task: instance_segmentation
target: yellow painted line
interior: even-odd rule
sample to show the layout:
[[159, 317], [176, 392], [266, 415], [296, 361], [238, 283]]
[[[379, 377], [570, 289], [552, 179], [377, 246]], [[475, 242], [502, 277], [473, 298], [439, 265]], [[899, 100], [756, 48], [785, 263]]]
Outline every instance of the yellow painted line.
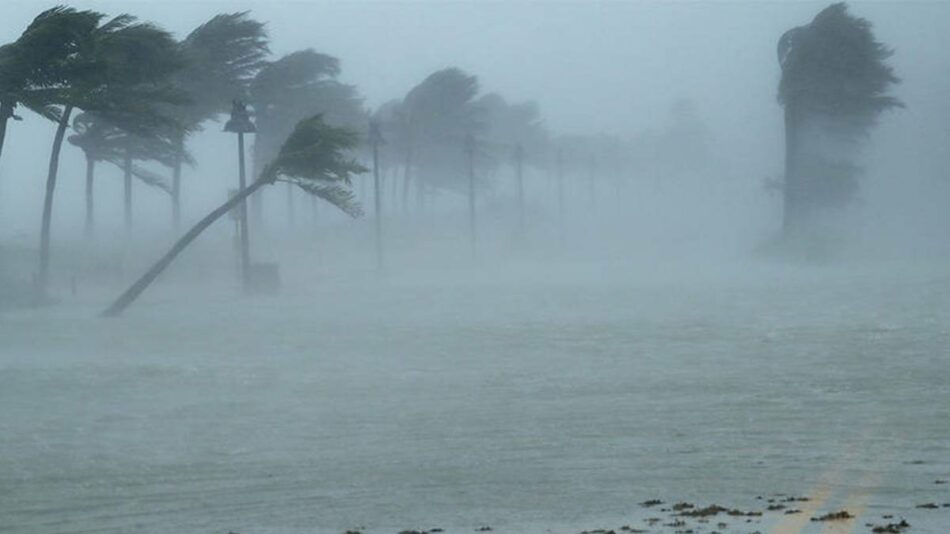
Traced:
[[809, 500], [796, 507], [802, 511], [797, 514], [786, 515], [775, 524], [770, 531], [771, 534], [798, 534], [807, 526], [812, 523], [811, 520], [833, 493], [832, 486], [841, 480], [845, 467], [849, 465], [871, 433], [871, 428], [866, 428], [857, 443], [845, 450], [842, 458], [832, 464], [832, 469], [824, 471], [816, 485], [805, 496], [809, 497]]
[[[806, 495], [810, 500], [802, 503], [798, 508], [802, 511], [797, 514], [786, 515], [770, 530], [771, 534], [797, 534], [806, 526], [810, 524], [810, 520], [821, 507], [832, 493], [830, 486], [831, 480], [826, 480], [821, 482]], [[837, 475], [840, 475], [840, 470], [833, 472]], [[837, 478], [836, 476], [826, 477], [827, 478]]]
[[[846, 510], [856, 518], [845, 522], [831, 523], [826, 523], [822, 531], [823, 534], [849, 534], [853, 532], [859, 524], [864, 524], [861, 520], [866, 510], [867, 505], [874, 493], [874, 489], [881, 481], [883, 477], [880, 472], [866, 474], [859, 483], [858, 488], [853, 492], [849, 496], [842, 505], [842, 509]], [[878, 467], [884, 463], [883, 458], [878, 458], [873, 467]]]

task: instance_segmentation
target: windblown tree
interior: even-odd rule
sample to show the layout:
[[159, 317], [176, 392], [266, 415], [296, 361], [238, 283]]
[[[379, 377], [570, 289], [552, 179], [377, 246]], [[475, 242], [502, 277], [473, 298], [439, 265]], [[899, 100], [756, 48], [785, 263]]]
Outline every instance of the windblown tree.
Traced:
[[184, 106], [173, 107], [170, 112], [180, 126], [172, 139], [177, 149], [170, 165], [172, 171], [171, 192], [174, 224], [177, 229], [180, 219], [180, 207], [182, 164], [189, 162], [186, 145], [188, 135], [200, 129], [202, 124], [228, 111], [233, 100], [246, 100], [249, 82], [265, 63], [265, 58], [269, 52], [267, 36], [264, 24], [249, 17], [247, 12], [217, 15], [191, 32], [178, 46], [183, 62], [183, 67], [174, 77], [175, 86], [188, 96], [189, 102]]
[[169, 33], [147, 23], [138, 23], [133, 16], [121, 15], [106, 21], [103, 14], [93, 13], [80, 20], [82, 26], [72, 26], [67, 30], [73, 35], [70, 53], [59, 61], [42, 67], [45, 76], [54, 81], [48, 97], [49, 104], [57, 107], [58, 120], [49, 162], [41, 229], [39, 267], [36, 286], [38, 298], [45, 297], [49, 273], [50, 229], [54, 195], [62, 145], [73, 111], [80, 110], [93, 113], [112, 123], [129, 125], [131, 134], [137, 133], [139, 122], [130, 118], [152, 117], [145, 124], [172, 122], [158, 110], [161, 105], [179, 104], [183, 99], [169, 85], [170, 75], [180, 67], [176, 44]]
[[498, 93], [490, 93], [479, 98], [476, 105], [480, 108], [484, 127], [484, 146], [492, 161], [506, 163], [510, 163], [514, 171], [518, 207], [519, 231], [523, 233], [525, 229], [525, 199], [524, 166], [544, 167], [547, 156], [549, 141], [548, 134], [543, 125], [538, 104], [532, 101], [510, 104]]
[[371, 122], [375, 124], [385, 142], [378, 147], [378, 153], [380, 169], [383, 181], [390, 180], [392, 193], [390, 194], [392, 210], [396, 211], [396, 192], [398, 185], [398, 169], [403, 159], [402, 155], [406, 149], [405, 143], [408, 139], [400, 110], [401, 106], [401, 99], [393, 99], [379, 106], [371, 115]]
[[475, 100], [479, 90], [478, 79], [457, 68], [445, 68], [430, 75], [406, 95], [397, 113], [402, 124], [404, 155], [403, 205], [407, 205], [410, 185], [414, 181], [416, 185], [418, 203], [421, 208], [424, 203], [427, 189], [453, 190], [460, 193], [466, 191], [468, 179], [466, 137], [482, 133], [484, 129], [484, 117]]
[[[249, 83], [249, 101], [255, 112], [256, 131], [253, 153], [255, 171], [260, 172], [264, 164], [275, 156], [280, 149], [281, 141], [287, 137], [300, 119], [317, 114], [322, 114], [327, 124], [360, 133], [366, 131], [368, 114], [363, 107], [363, 101], [355, 87], [338, 81], [340, 67], [338, 58], [307, 49], [289, 54], [263, 66]], [[255, 204], [254, 208], [260, 218], [260, 204]]]
[[60, 87], [63, 74], [59, 67], [73, 54], [82, 35], [97, 24], [102, 15], [91, 11], [78, 11], [72, 8], [60, 6], [41, 12], [15, 42], [0, 46], [0, 156], [3, 149], [9, 119], [20, 120], [15, 108], [22, 106], [52, 121], [59, 121], [60, 109], [55, 106], [55, 97]]
[[[85, 235], [91, 237], [94, 226], [94, 182], [96, 164], [103, 162], [110, 163], [124, 172], [125, 208], [126, 223], [130, 225], [132, 212], [131, 180], [133, 176], [148, 185], [172, 196], [173, 190], [171, 185], [165, 178], [135, 164], [134, 161], [154, 161], [170, 168], [174, 163], [184, 161], [191, 163], [193, 159], [189, 153], [181, 153], [177, 140], [178, 127], [153, 129], [142, 128], [142, 123], [136, 125], [137, 134], [133, 134], [91, 113], [80, 113], [73, 121], [74, 134], [69, 136], [68, 141], [83, 151], [86, 161], [85, 204]], [[141, 119], [146, 122], [150, 117], [146, 116]]]
[[850, 15], [845, 3], [836, 3], [821, 11], [811, 23], [787, 31], [778, 41], [777, 52], [782, 74], [777, 97], [785, 112], [786, 160], [785, 164], [783, 232], [786, 237], [797, 235], [822, 215], [845, 206], [854, 198], [859, 188], [860, 169], [856, 163], [856, 151], [883, 111], [904, 105], [888, 93], [899, 80], [887, 62], [893, 51], [875, 39], [869, 21]]
[[349, 153], [359, 145], [359, 135], [349, 130], [328, 125], [319, 114], [298, 123], [294, 130], [280, 148], [275, 158], [265, 165], [255, 181], [209, 214], [188, 231], [169, 251], [111, 305], [102, 315], [117, 316], [134, 301], [176, 257], [208, 227], [265, 185], [283, 182], [299, 187], [308, 193], [326, 201], [353, 217], [362, 215], [361, 206], [357, 203], [351, 190], [353, 176], [367, 171]]

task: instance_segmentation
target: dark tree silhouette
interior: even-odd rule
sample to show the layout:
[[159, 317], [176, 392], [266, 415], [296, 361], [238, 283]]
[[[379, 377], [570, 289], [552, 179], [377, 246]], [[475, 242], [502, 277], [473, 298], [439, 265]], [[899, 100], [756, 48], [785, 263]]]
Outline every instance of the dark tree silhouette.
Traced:
[[[249, 83], [249, 102], [254, 110], [257, 130], [253, 147], [254, 169], [259, 173], [264, 164], [277, 154], [281, 141], [292, 131], [299, 120], [315, 114], [322, 114], [329, 125], [347, 128], [355, 132], [364, 133], [368, 123], [362, 100], [354, 86], [341, 83], [336, 78], [340, 72], [339, 62], [337, 58], [308, 49], [295, 52], [264, 65]], [[255, 214], [260, 218], [260, 203], [254, 205]]]
[[535, 102], [509, 103], [498, 93], [489, 93], [478, 99], [477, 104], [479, 108], [484, 128], [484, 138], [483, 145], [488, 155], [488, 162], [510, 162], [514, 169], [518, 209], [518, 233], [523, 238], [525, 230], [525, 193], [523, 172], [525, 165], [537, 167], [544, 166], [550, 140], [542, 122], [539, 107]]
[[92, 235], [94, 226], [94, 188], [95, 168], [97, 163], [108, 162], [123, 170], [127, 179], [124, 185], [126, 189], [126, 221], [131, 222], [131, 177], [135, 178], [172, 196], [173, 190], [168, 180], [134, 164], [135, 160], [154, 161], [170, 168], [175, 162], [193, 163], [193, 157], [186, 152], [182, 154], [176, 140], [180, 128], [166, 124], [161, 118], [150, 128], [143, 127], [156, 117], [147, 115], [140, 117], [128, 117], [136, 121], [135, 126], [127, 126], [140, 133], [133, 134], [89, 112], [77, 115], [72, 126], [75, 133], [69, 136], [68, 141], [82, 150], [86, 160], [86, 182], [85, 195], [86, 205], [85, 232], [88, 238]]
[[115, 124], [126, 124], [138, 129], [136, 121], [130, 117], [150, 116], [157, 122], [168, 122], [157, 109], [160, 104], [179, 104], [183, 100], [167, 83], [170, 75], [180, 67], [175, 40], [166, 32], [148, 23], [137, 23], [133, 16], [121, 15], [106, 21], [103, 14], [91, 13], [72, 26], [50, 30], [69, 32], [72, 37], [70, 53], [56, 63], [44, 67], [49, 78], [57, 81], [47, 97], [50, 105], [58, 107], [58, 121], [49, 162], [41, 228], [39, 265], [36, 290], [38, 298], [45, 298], [49, 272], [50, 244], [50, 226], [60, 153], [72, 112], [77, 109], [93, 113]]
[[854, 149], [867, 134], [883, 111], [904, 105], [888, 93], [899, 80], [886, 61], [893, 51], [876, 40], [869, 21], [850, 15], [845, 3], [836, 3], [822, 10], [809, 24], [791, 29], [780, 38], [777, 49], [782, 74], [777, 97], [785, 112], [786, 159], [785, 164], [783, 232], [786, 237], [800, 232], [803, 226], [821, 210], [841, 207], [854, 197], [858, 189], [859, 168], [853, 162]]
[[189, 97], [189, 104], [171, 109], [172, 115], [180, 125], [173, 140], [178, 148], [175, 159], [171, 162], [172, 174], [171, 192], [173, 211], [173, 219], [176, 229], [180, 222], [180, 208], [182, 164], [188, 162], [186, 143], [189, 134], [200, 129], [202, 124], [228, 111], [233, 100], [246, 100], [248, 84], [255, 74], [264, 66], [268, 48], [267, 36], [264, 24], [248, 17], [247, 11], [217, 15], [191, 32], [178, 46], [183, 62], [183, 67], [175, 76], [175, 85]]
[[445, 68], [430, 75], [406, 95], [399, 110], [406, 140], [402, 143], [406, 147], [404, 166], [404, 205], [408, 204], [408, 193], [411, 182], [415, 179], [419, 204], [423, 205], [426, 188], [449, 189], [463, 194], [467, 190], [468, 178], [466, 148], [466, 137], [483, 131], [483, 122], [476, 101], [479, 85], [476, 77], [456, 68]]
[[58, 5], [39, 14], [15, 42], [0, 47], [0, 156], [3, 149], [9, 119], [20, 120], [15, 113], [18, 106], [22, 106], [54, 122], [59, 122], [61, 109], [54, 105], [64, 73], [61, 67], [74, 50], [81, 36], [98, 23], [101, 15], [91, 11], [81, 11]]
[[240, 204], [261, 187], [280, 181], [295, 185], [307, 192], [325, 200], [351, 216], [358, 217], [363, 213], [360, 205], [355, 201], [351, 188], [353, 175], [363, 173], [367, 170], [347, 154], [359, 144], [359, 136], [350, 130], [334, 127], [325, 123], [320, 114], [299, 123], [281, 147], [275, 158], [263, 168], [258, 178], [247, 187], [207, 215], [174, 244], [172, 248], [110, 306], [103, 312], [103, 316], [116, 316], [130, 305], [181, 252], [215, 221]]

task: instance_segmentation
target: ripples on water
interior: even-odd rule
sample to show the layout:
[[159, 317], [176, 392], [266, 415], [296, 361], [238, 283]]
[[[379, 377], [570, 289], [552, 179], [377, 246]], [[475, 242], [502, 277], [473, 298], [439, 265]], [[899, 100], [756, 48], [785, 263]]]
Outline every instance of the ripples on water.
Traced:
[[874, 486], [874, 512], [907, 512], [914, 503], [935, 500], [932, 478], [950, 475], [948, 438], [950, 415], [950, 277], [939, 272], [775, 273], [713, 283], [639, 284], [633, 277], [608, 282], [592, 275], [561, 279], [445, 280], [435, 285], [407, 280], [338, 284], [291, 296], [187, 304], [189, 298], [146, 301], [121, 321], [102, 321], [92, 315], [102, 296], [50, 310], [8, 313], [0, 322], [0, 532], [333, 532], [360, 525], [378, 529], [493, 526], [511, 532], [618, 526], [644, 514], [634, 503], [654, 497], [750, 507], [755, 495], [808, 493], [823, 475], [842, 497], [858, 486]]

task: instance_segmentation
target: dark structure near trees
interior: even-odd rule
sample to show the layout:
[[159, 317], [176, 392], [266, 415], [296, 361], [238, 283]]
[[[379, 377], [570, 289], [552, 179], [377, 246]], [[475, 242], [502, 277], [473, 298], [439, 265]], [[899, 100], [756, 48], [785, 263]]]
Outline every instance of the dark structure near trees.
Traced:
[[785, 237], [799, 236], [821, 217], [848, 204], [857, 194], [860, 169], [855, 162], [857, 148], [883, 111], [903, 105], [887, 92], [899, 81], [886, 61], [893, 51], [876, 40], [869, 21], [850, 15], [845, 3], [836, 3], [822, 10], [811, 23], [787, 31], [778, 42], [777, 52], [782, 73], [777, 97], [785, 112], [786, 157], [783, 190], [784, 205], [783, 232]]

